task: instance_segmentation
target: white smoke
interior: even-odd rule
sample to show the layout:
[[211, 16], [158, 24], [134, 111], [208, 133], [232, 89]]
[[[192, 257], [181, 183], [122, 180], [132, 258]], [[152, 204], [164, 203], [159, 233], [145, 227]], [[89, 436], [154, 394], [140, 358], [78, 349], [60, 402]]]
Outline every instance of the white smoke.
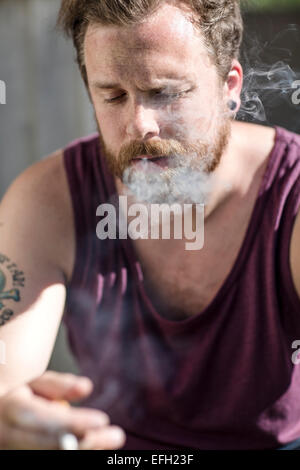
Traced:
[[[238, 119], [243, 120], [255, 120], [263, 122], [269, 121], [268, 116], [269, 112], [275, 107], [281, 104], [283, 100], [291, 106], [293, 106], [292, 99], [292, 95], [294, 91], [294, 82], [300, 77], [300, 73], [293, 70], [288, 62], [292, 59], [290, 50], [275, 45], [287, 37], [293, 44], [300, 43], [300, 29], [298, 25], [291, 24], [279, 33], [269, 42], [262, 43], [257, 37], [246, 37], [241, 60], [244, 72], [244, 84], [242, 94], [242, 105], [238, 114]], [[272, 58], [276, 58], [275, 62], [271, 62]], [[282, 59], [278, 58], [282, 55]]]
[[177, 203], [193, 203], [206, 204], [208, 198], [212, 189], [212, 176], [204, 173], [204, 171], [194, 169], [189, 163], [190, 158], [186, 157], [177, 156], [172, 157], [172, 168], [165, 170], [158, 171], [156, 165], [145, 159], [142, 163], [142, 167], [141, 171], [129, 168], [125, 171], [124, 178], [124, 182], [130, 193], [139, 201], [151, 204], [161, 204], [166, 203], [171, 205]]

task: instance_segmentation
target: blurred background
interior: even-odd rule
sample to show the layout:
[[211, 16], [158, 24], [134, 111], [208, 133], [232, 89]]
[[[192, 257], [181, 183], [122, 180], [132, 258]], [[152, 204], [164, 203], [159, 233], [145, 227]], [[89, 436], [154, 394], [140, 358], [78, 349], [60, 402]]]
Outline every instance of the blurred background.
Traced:
[[[75, 54], [71, 42], [67, 42], [55, 29], [56, 18], [61, 0], [0, 0], [0, 80], [6, 83], [6, 104], [0, 104], [0, 144], [1, 148], [0, 199], [17, 175], [33, 163], [67, 144], [74, 139], [96, 131], [92, 110], [75, 61]], [[296, 80], [300, 80], [300, 0], [246, 0], [242, 2], [245, 25], [245, 35], [241, 56], [241, 60], [245, 73], [244, 105], [237, 119], [258, 122], [265, 125], [279, 125], [300, 134], [300, 104], [293, 103], [292, 96], [296, 89], [292, 87]], [[78, 373], [78, 369], [67, 345], [65, 327], [62, 324], [48, 369]]]

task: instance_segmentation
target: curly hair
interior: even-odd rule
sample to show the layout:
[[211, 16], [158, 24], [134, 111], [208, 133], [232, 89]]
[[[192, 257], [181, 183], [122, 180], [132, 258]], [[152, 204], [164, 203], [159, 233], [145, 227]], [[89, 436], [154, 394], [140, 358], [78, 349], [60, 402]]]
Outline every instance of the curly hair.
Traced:
[[[88, 86], [84, 57], [84, 40], [88, 25], [94, 23], [104, 25], [126, 26], [136, 24], [144, 21], [152, 14], [156, 12], [163, 3], [167, 3], [171, 0], [62, 0], [57, 22], [57, 26], [62, 29], [67, 36], [72, 38], [77, 55], [77, 60], [84, 82]], [[230, 71], [233, 58], [238, 59], [243, 35], [243, 22], [241, 14], [240, 0], [177, 0], [177, 4], [188, 7], [192, 15], [192, 22], [203, 35], [209, 56], [216, 67], [221, 81], [225, 81]]]

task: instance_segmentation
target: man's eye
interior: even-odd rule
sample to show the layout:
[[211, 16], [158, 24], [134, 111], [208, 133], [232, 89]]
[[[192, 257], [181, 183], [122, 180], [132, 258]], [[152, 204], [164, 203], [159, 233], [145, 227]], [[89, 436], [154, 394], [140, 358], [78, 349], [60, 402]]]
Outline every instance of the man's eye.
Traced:
[[171, 93], [167, 93], [163, 91], [159, 91], [155, 93], [155, 97], [164, 100], [178, 99], [180, 98], [189, 92], [191, 90], [186, 90], [184, 91], [177, 92]]
[[125, 95], [125, 93], [123, 93], [123, 94], [113, 98], [107, 99], [105, 99], [105, 102], [110, 103], [116, 102], [122, 99]]
[[[170, 93], [166, 93], [166, 92], [162, 90], [157, 90], [159, 91], [155, 91], [152, 95], [155, 99], [163, 100], [167, 100], [178, 99], [187, 94], [192, 90], [186, 90], [178, 92]], [[124, 93], [116, 97], [108, 99], [104, 99], [106, 103], [117, 103], [121, 101], [126, 95], [126, 93]]]

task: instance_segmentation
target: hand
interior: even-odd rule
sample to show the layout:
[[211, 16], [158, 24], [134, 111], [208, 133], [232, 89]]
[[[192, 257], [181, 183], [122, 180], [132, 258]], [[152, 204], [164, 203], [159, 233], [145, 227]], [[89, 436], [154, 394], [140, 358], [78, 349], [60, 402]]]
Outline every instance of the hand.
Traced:
[[107, 413], [93, 409], [67, 406], [54, 400], [78, 401], [89, 395], [92, 391], [93, 385], [89, 378], [69, 374], [47, 371], [42, 376], [28, 384], [18, 387], [0, 398], [0, 449], [20, 450], [18, 449], [51, 450], [59, 449], [59, 437], [61, 433], [73, 433], [79, 441], [79, 450], [112, 450], [122, 448], [126, 439], [124, 431], [117, 426], [111, 426]]

